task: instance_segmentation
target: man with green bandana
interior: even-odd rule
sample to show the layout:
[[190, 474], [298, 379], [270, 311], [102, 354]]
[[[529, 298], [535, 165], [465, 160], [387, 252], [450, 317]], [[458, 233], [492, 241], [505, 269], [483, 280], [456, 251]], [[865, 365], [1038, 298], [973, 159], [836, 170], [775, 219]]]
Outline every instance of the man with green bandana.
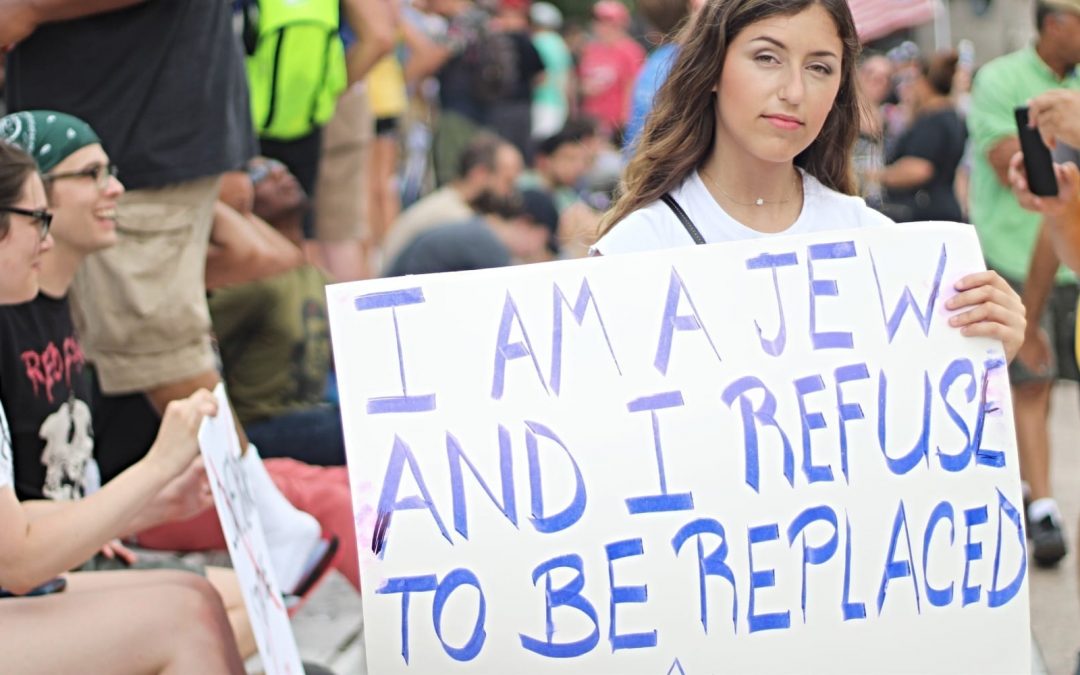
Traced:
[[[997, 59], [981, 67], [974, 82], [968, 124], [974, 154], [970, 211], [988, 264], [1019, 288], [1027, 277], [1039, 225], [1039, 216], [1024, 211], [1011, 193], [1008, 180], [1009, 159], [1020, 149], [1013, 110], [1044, 91], [1065, 88], [1080, 89], [1076, 66], [1080, 58], [1080, 0], [1039, 0], [1036, 4], [1036, 19], [1039, 35], [1035, 45]], [[1043, 287], [1028, 288], [1023, 294], [1027, 308], [1048, 306], [1044, 315], [1028, 316], [1028, 336], [1023, 348], [1010, 367], [1021, 472], [1030, 490], [1029, 521], [1034, 561], [1041, 566], [1054, 566], [1066, 553], [1059, 512], [1050, 492], [1048, 419], [1051, 387], [1056, 377], [1077, 379], [1077, 364], [1071, 348], [1075, 326], [1075, 310], [1078, 292], [1075, 278], [1067, 271], [1060, 272], [1054, 285], [1052, 267]], [[1047, 333], [1056, 347], [1056, 360], [1039, 358], [1038, 353], [1053, 354], [1046, 346]]]

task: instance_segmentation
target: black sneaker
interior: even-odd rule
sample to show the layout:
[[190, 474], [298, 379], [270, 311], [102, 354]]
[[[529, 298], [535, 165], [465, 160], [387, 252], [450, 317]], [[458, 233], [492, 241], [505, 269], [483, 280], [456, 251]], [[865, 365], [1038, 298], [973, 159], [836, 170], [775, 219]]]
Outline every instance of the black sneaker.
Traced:
[[1066, 555], [1066, 546], [1062, 530], [1053, 517], [1048, 514], [1039, 520], [1031, 522], [1029, 533], [1031, 539], [1033, 558], [1036, 565], [1045, 568], [1053, 567]]

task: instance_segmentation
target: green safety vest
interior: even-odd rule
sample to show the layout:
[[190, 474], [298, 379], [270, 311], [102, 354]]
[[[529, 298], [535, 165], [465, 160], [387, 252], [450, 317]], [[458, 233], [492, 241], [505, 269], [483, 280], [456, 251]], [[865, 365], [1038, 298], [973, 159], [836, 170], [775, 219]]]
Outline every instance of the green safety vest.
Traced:
[[[246, 62], [254, 127], [261, 138], [287, 141], [303, 137], [328, 121], [333, 114], [337, 98], [347, 85], [344, 47], [339, 35], [339, 0], [259, 0], [245, 8], [245, 40], [248, 50]], [[252, 5], [257, 5], [257, 18], [252, 19]]]

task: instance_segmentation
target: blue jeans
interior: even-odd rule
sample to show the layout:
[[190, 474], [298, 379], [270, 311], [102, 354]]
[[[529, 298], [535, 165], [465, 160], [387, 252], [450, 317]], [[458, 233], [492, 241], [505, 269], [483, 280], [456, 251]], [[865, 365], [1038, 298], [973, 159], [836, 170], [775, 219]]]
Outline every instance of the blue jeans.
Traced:
[[250, 441], [254, 443], [263, 458], [292, 458], [311, 465], [330, 466], [344, 465], [346, 461], [345, 449], [339, 409], [337, 404], [323, 404], [311, 408], [266, 419], [247, 425], [245, 429]]

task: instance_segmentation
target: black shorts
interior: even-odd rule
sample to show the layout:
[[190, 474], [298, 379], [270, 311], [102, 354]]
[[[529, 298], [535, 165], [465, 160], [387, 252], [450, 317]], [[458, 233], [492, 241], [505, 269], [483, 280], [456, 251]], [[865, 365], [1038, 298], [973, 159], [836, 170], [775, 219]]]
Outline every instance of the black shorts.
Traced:
[[380, 117], [375, 119], [375, 132], [376, 136], [393, 136], [397, 134], [400, 124], [400, 118], [396, 117]]

